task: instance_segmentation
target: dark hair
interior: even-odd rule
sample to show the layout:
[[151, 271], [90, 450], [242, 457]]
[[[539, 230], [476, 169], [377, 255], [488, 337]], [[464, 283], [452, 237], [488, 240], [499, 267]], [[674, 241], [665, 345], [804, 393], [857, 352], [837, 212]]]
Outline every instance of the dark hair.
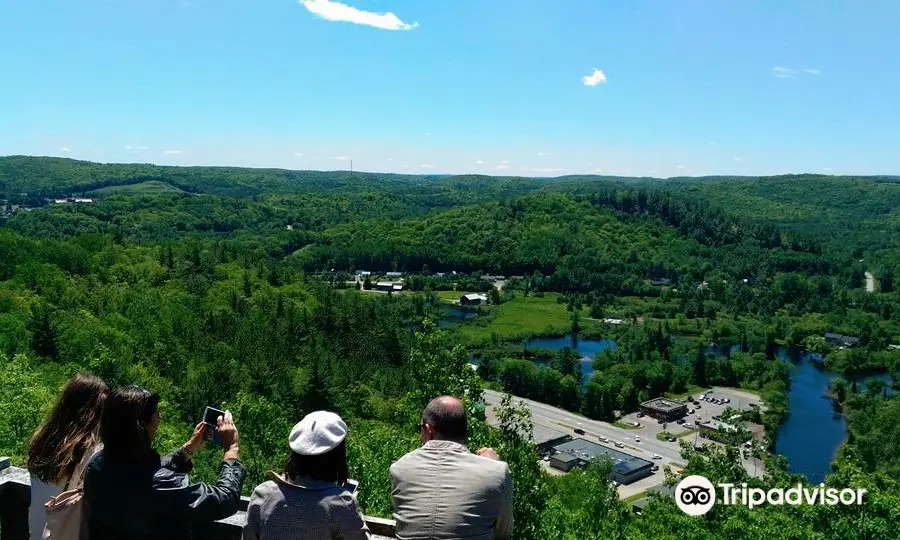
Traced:
[[108, 398], [103, 414], [100, 432], [105, 454], [116, 460], [139, 462], [152, 455], [149, 427], [152, 417], [158, 408], [159, 398], [155, 393], [141, 387], [132, 385], [115, 389]]
[[348, 476], [346, 441], [342, 441], [339, 445], [332, 450], [320, 455], [310, 456], [302, 455], [292, 452], [286, 462], [284, 473], [289, 480], [305, 477], [327, 482], [333, 482], [339, 485], [343, 485], [347, 482]]
[[29, 441], [28, 448], [27, 464], [29, 471], [43, 482], [60, 484], [70, 479], [86, 452], [90, 451], [98, 442], [98, 432], [104, 403], [109, 391], [103, 380], [89, 373], [79, 372], [69, 380], [47, 418], [33, 433]]
[[450, 396], [442, 396], [432, 400], [425, 408], [422, 415], [422, 423], [430, 425], [440, 437], [447, 440], [463, 442], [467, 439], [467, 419], [464, 407], [459, 400]]

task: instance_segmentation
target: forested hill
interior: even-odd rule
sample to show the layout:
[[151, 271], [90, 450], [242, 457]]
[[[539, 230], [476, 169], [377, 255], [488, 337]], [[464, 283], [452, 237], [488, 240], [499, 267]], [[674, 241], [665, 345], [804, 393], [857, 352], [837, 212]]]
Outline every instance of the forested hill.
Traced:
[[701, 200], [730, 214], [750, 221], [772, 223], [785, 230], [832, 244], [839, 239], [842, 247], [867, 251], [897, 247], [900, 218], [900, 176], [851, 177], [818, 175], [789, 175], [765, 177], [718, 176], [668, 179], [583, 175], [572, 175], [553, 178], [497, 177], [478, 175], [409, 175], [336, 171], [301, 171], [228, 167], [178, 167], [147, 164], [104, 164], [50, 157], [9, 156], [0, 158], [0, 198], [40, 205], [45, 198], [85, 194], [98, 197], [129, 192], [171, 191], [239, 197], [307, 193], [348, 195], [361, 192], [389, 194], [393, 205], [411, 215], [432, 210], [505, 199], [544, 190], [587, 193], [613, 188], [665, 190], [682, 197]]

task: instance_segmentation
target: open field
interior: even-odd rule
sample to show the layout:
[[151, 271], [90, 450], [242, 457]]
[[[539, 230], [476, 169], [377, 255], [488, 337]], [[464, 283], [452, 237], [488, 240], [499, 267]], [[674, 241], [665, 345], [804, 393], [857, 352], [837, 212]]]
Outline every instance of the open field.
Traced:
[[[497, 306], [487, 306], [490, 315], [480, 321], [458, 327], [460, 334], [471, 343], [487, 340], [495, 333], [505, 340], [524, 339], [531, 336], [548, 335], [562, 335], [568, 333], [571, 323], [571, 312], [567, 311], [565, 304], [557, 303], [558, 294], [548, 293], [542, 297], [518, 295], [516, 297]], [[601, 323], [585, 319], [588, 311], [585, 307], [582, 311], [581, 327], [585, 329], [599, 327]], [[462, 293], [455, 293], [457, 299]]]
[[168, 183], [152, 180], [133, 184], [106, 187], [95, 190], [89, 192], [90, 195], [101, 196], [106, 196], [128, 194], [150, 194], [173, 193], [184, 193], [184, 191]]

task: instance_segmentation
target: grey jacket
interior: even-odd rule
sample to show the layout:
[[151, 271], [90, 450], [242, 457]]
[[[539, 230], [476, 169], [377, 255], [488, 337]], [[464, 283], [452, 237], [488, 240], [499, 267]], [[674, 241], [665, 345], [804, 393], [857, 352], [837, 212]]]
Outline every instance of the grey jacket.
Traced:
[[513, 533], [513, 488], [508, 464], [472, 454], [464, 446], [454, 442], [433, 440], [404, 456], [391, 466], [392, 488], [391, 493], [397, 529], [397, 537], [402, 540], [448, 540], [453, 539], [482, 540], [509, 539]]
[[247, 511], [247, 522], [243, 530], [243, 540], [291, 539], [296, 540], [368, 540], [370, 535], [352, 494], [344, 488], [331, 483], [306, 478], [289, 481], [280, 476], [270, 473], [272, 479], [256, 487], [252, 494]]

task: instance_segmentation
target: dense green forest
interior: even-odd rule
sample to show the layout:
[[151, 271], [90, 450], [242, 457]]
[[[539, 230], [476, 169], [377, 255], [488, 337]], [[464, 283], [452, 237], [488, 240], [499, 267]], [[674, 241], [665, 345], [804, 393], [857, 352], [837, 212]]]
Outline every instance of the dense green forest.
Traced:
[[[540, 472], [536, 449], [522, 438], [529, 419], [511, 404], [503, 408], [501, 430], [487, 427], [480, 401], [486, 384], [609, 421], [648, 398], [715, 384], [761, 390], [770, 406], [764, 422], [771, 433], [787, 414], [788, 367], [773, 356], [777, 346], [822, 352], [829, 368], [849, 375], [869, 370], [900, 374], [900, 300], [892, 282], [900, 261], [895, 210], [900, 186], [891, 178], [789, 177], [654, 180], [605, 177], [519, 178], [409, 176], [357, 173], [94, 164], [58, 158], [0, 157], [0, 364], [0, 452], [21, 463], [26, 440], [69, 375], [88, 368], [113, 384], [140, 383], [162, 395], [161, 451], [180, 443], [207, 404], [232, 409], [241, 430], [248, 491], [285, 458], [284, 438], [291, 425], [312, 409], [332, 408], [349, 420], [351, 476], [360, 480], [360, 500], [364, 513], [390, 516], [388, 465], [418, 444], [419, 413], [429, 398], [444, 392], [467, 397], [475, 445], [494, 445], [511, 465], [516, 486], [517, 538], [893, 538], [900, 507], [897, 393], [844, 389], [840, 394], [851, 432], [834, 465], [828, 485], [866, 487], [870, 494], [864, 507], [717, 507], [703, 518], [690, 518], [667, 499], [656, 500], [639, 517], [618, 499], [601, 466], [555, 478]], [[772, 486], [796, 483], [779, 458], [771, 459], [765, 479], [749, 479], [732, 450], [703, 453], [684, 448], [687, 471], [718, 480]], [[597, 356], [592, 378], [583, 378], [572, 350], [551, 353], [522, 346], [529, 337], [571, 335], [615, 338], [617, 349]], [[472, 321], [441, 325], [448, 302], [465, 292], [494, 290], [482, 273], [506, 275], [505, 285]], [[350, 276], [357, 270], [407, 272], [404, 293], [382, 294], [357, 289]], [[860, 347], [843, 351], [824, 342], [825, 331], [860, 337]], [[209, 449], [199, 456], [198, 476], [212, 478], [217, 458]], [[45, 199], [91, 197], [92, 203], [53, 204]], [[874, 291], [866, 290], [866, 271], [875, 275]], [[469, 368], [470, 353], [481, 362], [477, 373]]]

